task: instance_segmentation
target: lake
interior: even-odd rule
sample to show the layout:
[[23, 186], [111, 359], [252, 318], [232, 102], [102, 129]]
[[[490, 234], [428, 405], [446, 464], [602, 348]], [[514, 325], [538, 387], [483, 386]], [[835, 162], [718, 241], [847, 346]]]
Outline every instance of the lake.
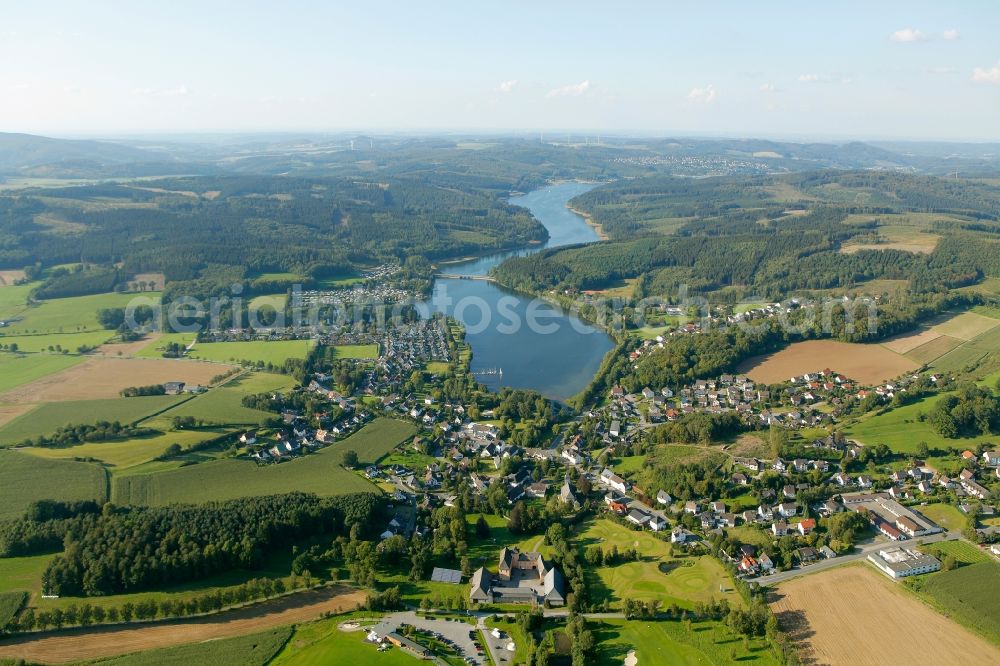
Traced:
[[[563, 401], [584, 389], [594, 377], [605, 355], [615, 345], [608, 335], [554, 304], [506, 289], [482, 280], [439, 278], [434, 283], [431, 307], [460, 321], [466, 327], [466, 339], [473, 351], [471, 369], [479, 381], [492, 390], [505, 386], [535, 390], [550, 398]], [[487, 274], [492, 268], [511, 256], [523, 256], [547, 248], [599, 241], [597, 233], [584, 219], [566, 208], [568, 200], [593, 188], [593, 184], [570, 182], [553, 185], [510, 199], [510, 203], [527, 208], [548, 230], [549, 238], [546, 243], [520, 250], [500, 253], [457, 264], [448, 264], [443, 269], [450, 274], [474, 276]], [[493, 373], [502, 369], [502, 375]]]

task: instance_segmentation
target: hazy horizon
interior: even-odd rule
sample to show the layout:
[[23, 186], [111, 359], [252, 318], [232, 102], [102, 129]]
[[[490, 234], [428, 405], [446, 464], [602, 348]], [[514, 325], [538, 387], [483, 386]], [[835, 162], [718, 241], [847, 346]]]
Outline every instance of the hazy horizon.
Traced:
[[423, 4], [293, 2], [279, 7], [261, 3], [178, 3], [157, 7], [118, 2], [78, 3], [61, 0], [39, 8], [26, 5], [7, 7], [0, 33], [0, 55], [9, 65], [0, 72], [0, 131], [76, 137], [189, 134], [389, 132], [406, 133], [563, 133], [826, 140], [1000, 141], [1000, 52], [995, 35], [1000, 5], [968, 2], [954, 7], [930, 2], [846, 3], [808, 8], [786, 1], [763, 6], [726, 2], [707, 10], [682, 4], [638, 3], [623, 10], [590, 3], [507, 3], [499, 10], [448, 1]]

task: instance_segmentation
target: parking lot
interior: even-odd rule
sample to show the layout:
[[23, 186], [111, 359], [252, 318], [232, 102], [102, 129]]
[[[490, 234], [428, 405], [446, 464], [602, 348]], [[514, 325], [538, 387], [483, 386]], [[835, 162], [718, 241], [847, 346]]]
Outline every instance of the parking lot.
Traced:
[[443, 618], [432, 619], [423, 617], [414, 612], [398, 612], [386, 616], [372, 628], [382, 637], [399, 629], [402, 624], [410, 625], [419, 630], [431, 633], [457, 651], [468, 663], [478, 666], [484, 666], [487, 662], [485, 653], [481, 654], [482, 650], [476, 647], [476, 643], [480, 641], [480, 635], [474, 626], [466, 622], [455, 620], [450, 621]]

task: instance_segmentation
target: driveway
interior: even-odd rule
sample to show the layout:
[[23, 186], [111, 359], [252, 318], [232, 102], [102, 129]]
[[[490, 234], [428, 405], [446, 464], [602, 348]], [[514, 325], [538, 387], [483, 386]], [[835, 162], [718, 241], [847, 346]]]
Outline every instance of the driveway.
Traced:
[[383, 636], [399, 629], [400, 625], [407, 624], [415, 627], [419, 630], [434, 633], [451, 642], [452, 646], [464, 657], [470, 657], [474, 665], [485, 666], [487, 657], [478, 655], [474, 644], [474, 640], [469, 637], [470, 630], [474, 630], [474, 626], [462, 621], [448, 621], [442, 618], [436, 619], [430, 619], [423, 617], [412, 611], [393, 613], [385, 616], [373, 628], [379, 635]]

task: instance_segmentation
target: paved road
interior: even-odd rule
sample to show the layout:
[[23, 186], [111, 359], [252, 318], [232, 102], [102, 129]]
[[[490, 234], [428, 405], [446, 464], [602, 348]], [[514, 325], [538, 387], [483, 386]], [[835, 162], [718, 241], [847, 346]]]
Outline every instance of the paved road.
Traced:
[[909, 546], [935, 542], [947, 539], [959, 538], [959, 533], [940, 533], [899, 542], [879, 541], [871, 541], [863, 544], [853, 553], [826, 560], [821, 560], [813, 564], [747, 580], [762, 585], [774, 585], [802, 575], [814, 573], [854, 561], [865, 558], [870, 554], [888, 546], [897, 545]]

